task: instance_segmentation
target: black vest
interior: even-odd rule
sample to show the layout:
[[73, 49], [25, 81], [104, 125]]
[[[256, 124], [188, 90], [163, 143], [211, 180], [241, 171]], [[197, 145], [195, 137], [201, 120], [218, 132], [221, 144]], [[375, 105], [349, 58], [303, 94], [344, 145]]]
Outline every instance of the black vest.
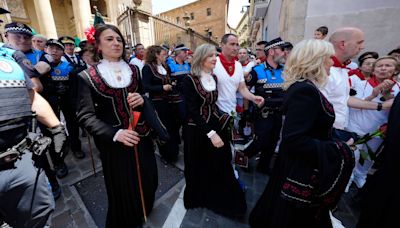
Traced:
[[9, 138], [15, 139], [11, 134], [18, 134], [16, 135], [26, 134], [27, 124], [32, 114], [31, 109], [31, 102], [26, 84], [24, 73], [20, 66], [15, 61], [12, 56], [15, 51], [11, 49], [5, 48], [0, 43], [0, 111], [0, 149]]

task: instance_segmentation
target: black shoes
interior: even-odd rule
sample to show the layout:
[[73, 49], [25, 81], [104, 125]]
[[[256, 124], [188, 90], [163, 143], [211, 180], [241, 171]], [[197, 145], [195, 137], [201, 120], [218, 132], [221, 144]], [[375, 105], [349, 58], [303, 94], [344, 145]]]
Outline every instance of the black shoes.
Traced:
[[52, 186], [52, 191], [53, 197], [55, 201], [61, 196], [61, 187], [59, 185], [56, 185]]
[[73, 154], [75, 158], [79, 159], [83, 159], [85, 157], [85, 153], [81, 150], [80, 149], [78, 150], [73, 150]]
[[62, 178], [68, 175], [68, 169], [65, 163], [63, 161], [61, 164], [55, 165], [54, 170], [55, 168], [56, 176], [61, 179]]

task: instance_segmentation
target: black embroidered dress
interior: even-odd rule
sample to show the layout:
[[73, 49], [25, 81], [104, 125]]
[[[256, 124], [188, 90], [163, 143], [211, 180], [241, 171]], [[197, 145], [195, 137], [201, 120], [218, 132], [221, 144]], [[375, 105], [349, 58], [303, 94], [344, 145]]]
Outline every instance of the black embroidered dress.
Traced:
[[[189, 76], [183, 79], [184, 97], [187, 108], [188, 121], [185, 125], [184, 144], [185, 176], [186, 182], [186, 186], [184, 194], [184, 204], [187, 209], [201, 207], [205, 207], [223, 215], [230, 216], [240, 216], [244, 214], [247, 208], [245, 199], [245, 195], [235, 177], [231, 163], [232, 156], [228, 138], [227, 130], [229, 119], [227, 114], [220, 117], [216, 103], [218, 96], [217, 90], [211, 91], [206, 90], [198, 77]], [[224, 142], [224, 146], [221, 148], [214, 147], [207, 135], [211, 130], [215, 130]], [[213, 75], [214, 80], [217, 82], [217, 77]]]
[[[80, 73], [78, 93], [78, 106], [77, 113], [79, 121], [89, 132], [93, 136], [96, 146], [100, 152], [108, 199], [108, 209], [106, 227], [141, 227], [143, 220], [143, 215], [137, 175], [135, 155], [133, 147], [126, 147], [122, 143], [113, 141], [113, 138], [119, 129], [128, 129], [130, 115], [129, 106], [126, 100], [128, 93], [138, 92], [142, 93], [139, 71], [136, 67], [129, 65], [133, 73], [130, 84], [124, 88], [114, 88], [107, 84], [100, 74], [96, 66], [90, 68]], [[156, 189], [158, 185], [158, 177], [155, 157], [151, 138], [149, 137], [150, 129], [144, 120], [143, 114], [136, 128], [141, 138], [138, 148], [141, 172], [141, 176], [147, 214], [152, 210]]]
[[175, 162], [178, 157], [180, 140], [179, 129], [180, 125], [178, 119], [179, 115], [178, 104], [182, 101], [177, 93], [170, 92], [164, 91], [163, 85], [170, 84], [169, 74], [170, 74], [169, 68], [165, 66], [168, 75], [161, 75], [157, 70], [157, 66], [153, 64], [145, 64], [142, 70], [143, 84], [146, 93], [148, 93], [150, 98], [152, 101], [161, 121], [167, 129], [170, 136], [170, 138], [166, 143], [162, 144], [158, 144], [159, 151], [163, 159], [169, 162]]
[[333, 140], [331, 135], [332, 127], [335, 117], [333, 107], [317, 88], [308, 80], [294, 83], [287, 91], [283, 105], [283, 112], [285, 116], [282, 133], [282, 139], [278, 159], [266, 188], [250, 215], [250, 226], [263, 228], [270, 227], [276, 228], [285, 227], [332, 227], [329, 215], [329, 210], [335, 207], [349, 180], [354, 164], [353, 153], [345, 143]]

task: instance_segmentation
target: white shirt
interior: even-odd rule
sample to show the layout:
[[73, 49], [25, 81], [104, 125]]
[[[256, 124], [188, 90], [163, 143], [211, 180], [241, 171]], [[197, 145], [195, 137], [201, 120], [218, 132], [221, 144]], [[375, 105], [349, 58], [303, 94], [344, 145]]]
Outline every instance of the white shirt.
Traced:
[[243, 67], [243, 71], [247, 73], [250, 73], [252, 69], [256, 64], [256, 61], [251, 61], [245, 66], [241, 66]]
[[161, 65], [157, 65], [157, 69], [158, 73], [163, 74], [161, 75], [166, 75], [167, 73], [166, 69]]
[[[76, 64], [78, 64], [78, 59], [76, 55], [75, 54], [71, 55], [70, 55], [66, 53], [65, 54]], [[69, 62], [68, 61], [65, 57], [66, 56], [62, 56], [61, 59], [61, 61]]]
[[229, 114], [236, 111], [236, 92], [238, 89], [240, 82], [244, 82], [244, 78], [242, 65], [237, 61], [235, 61], [235, 73], [231, 76], [227, 73], [221, 62], [219, 57], [217, 57], [216, 65], [214, 69], [214, 73], [217, 77], [218, 81], [217, 87], [218, 91], [218, 98], [216, 103], [220, 110]]
[[97, 66], [99, 70], [101, 77], [106, 81], [108, 85], [114, 88], [123, 88], [128, 86], [131, 81], [132, 73], [132, 71], [128, 64], [125, 61], [121, 60], [118, 62], [111, 62], [103, 58]]
[[214, 79], [211, 74], [212, 73], [206, 73], [202, 71], [201, 70], [201, 75], [200, 80], [205, 90], [210, 91], [214, 91], [216, 88], [216, 83]]
[[349, 84], [348, 69], [336, 67], [330, 67], [330, 74], [327, 81], [326, 85], [320, 89], [325, 96], [332, 104], [334, 108], [335, 112], [335, 121], [332, 127], [343, 130], [347, 127], [348, 122], [348, 118], [349, 108], [347, 102], [349, 98], [350, 86]]
[[135, 57], [136, 58], [133, 58], [130, 62], [130, 64], [138, 66], [138, 67], [141, 73], [143, 67], [145, 63], [144, 64], [144, 60], [141, 60]]
[[[374, 132], [383, 124], [387, 122], [388, 118], [389, 110], [380, 110], [382, 111], [372, 110], [356, 109], [350, 108], [349, 117], [349, 123], [347, 128], [351, 131], [353, 131], [362, 136], [363, 135]], [[364, 99], [372, 94], [373, 88], [366, 80], [364, 81], [359, 81], [354, 84], [353, 88], [358, 93], [354, 96], [361, 99]], [[390, 93], [395, 96], [396, 96], [399, 91], [399, 84], [395, 84], [392, 88], [393, 92]], [[380, 102], [381, 95], [376, 96], [372, 101], [376, 102]]]
[[353, 69], [357, 69], [358, 68], [358, 64], [352, 61], [345, 67], [347, 67], [353, 70]]

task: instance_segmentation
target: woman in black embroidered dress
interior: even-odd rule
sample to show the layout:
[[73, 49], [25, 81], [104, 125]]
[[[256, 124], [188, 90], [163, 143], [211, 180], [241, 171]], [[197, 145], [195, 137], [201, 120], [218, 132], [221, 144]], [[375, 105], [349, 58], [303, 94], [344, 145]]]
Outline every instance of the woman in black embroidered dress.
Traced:
[[266, 188], [250, 215], [250, 226], [263, 228], [270, 227], [276, 228], [283, 227], [332, 227], [329, 210], [335, 207], [349, 180], [354, 164], [353, 153], [345, 143], [333, 140], [331, 135], [332, 127], [335, 117], [333, 107], [317, 88], [324, 84], [329, 74], [329, 69], [333, 63], [330, 58], [334, 53], [333, 47], [330, 43], [320, 40], [304, 40], [295, 46], [285, 66], [285, 85], [287, 92], [282, 109], [285, 117], [282, 133], [282, 139], [277, 162]]
[[[152, 209], [156, 189], [158, 185], [157, 167], [151, 138], [149, 136], [150, 130], [145, 111], [151, 106], [150, 102], [143, 98], [140, 93], [142, 92], [138, 67], [126, 64], [122, 59], [125, 43], [119, 29], [111, 25], [102, 25], [97, 27], [95, 35], [96, 47], [101, 59], [100, 63], [81, 73], [78, 92], [79, 99], [77, 113], [79, 121], [91, 134], [100, 153], [108, 199], [108, 209], [106, 227], [141, 227], [143, 222], [143, 215], [134, 150], [133, 146], [137, 144], [140, 161], [141, 177], [144, 193], [144, 198], [147, 215]], [[135, 131], [128, 130], [131, 116], [130, 109], [143, 112]], [[153, 109], [151, 116], [155, 113]]]
[[142, 70], [143, 84], [146, 93], [148, 93], [159, 115], [162, 122], [167, 129], [171, 139], [166, 142], [158, 144], [159, 151], [162, 157], [165, 161], [173, 163], [177, 161], [178, 157], [180, 140], [178, 118], [179, 115], [178, 110], [179, 94], [174, 93], [170, 80], [170, 71], [165, 62], [167, 55], [166, 51], [160, 46], [151, 46], [147, 48], [146, 57], [146, 63]]
[[246, 205], [245, 196], [237, 180], [234, 175], [231, 164], [232, 157], [228, 137], [227, 130], [229, 118], [227, 114], [220, 116], [218, 108], [215, 104], [218, 98], [217, 83], [217, 78], [212, 72], [216, 62], [216, 50], [214, 46], [207, 44], [203, 44], [196, 49], [192, 62], [192, 75], [184, 79], [183, 85], [188, 117], [188, 121], [185, 126], [184, 145], [185, 172], [186, 186], [184, 194], [184, 204], [187, 209], [201, 207], [205, 207], [226, 216], [242, 216], [246, 211]]

